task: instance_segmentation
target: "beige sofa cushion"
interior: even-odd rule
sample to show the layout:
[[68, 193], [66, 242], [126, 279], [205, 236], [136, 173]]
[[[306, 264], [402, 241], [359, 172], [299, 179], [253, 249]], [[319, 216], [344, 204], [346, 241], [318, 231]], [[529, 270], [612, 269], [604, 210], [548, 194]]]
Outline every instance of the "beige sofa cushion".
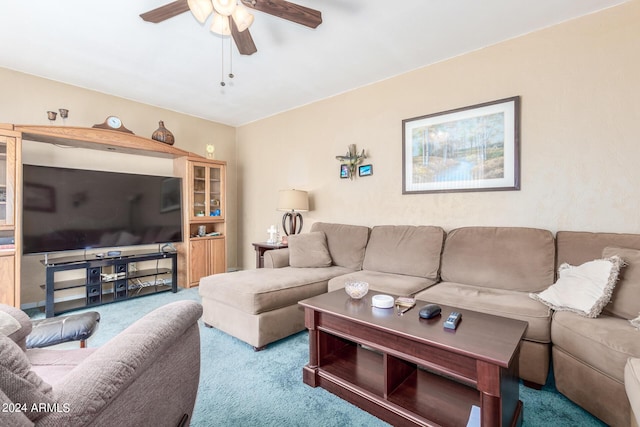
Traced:
[[529, 325], [523, 338], [527, 340], [542, 343], [549, 343], [551, 339], [550, 329], [551, 321], [551, 310], [544, 305], [529, 298], [528, 293], [498, 289], [481, 287], [449, 282], [442, 282], [430, 287], [416, 295], [417, 299], [433, 303], [451, 306], [524, 321]]
[[551, 337], [554, 345], [559, 347], [569, 354], [596, 370], [604, 373], [622, 383], [624, 374], [624, 367], [629, 357], [640, 357], [640, 333], [625, 319], [603, 314], [596, 319], [586, 318], [571, 312], [561, 311], [554, 313], [551, 328]]
[[632, 410], [632, 416], [635, 420], [635, 425], [640, 425], [640, 358], [629, 358], [625, 367], [624, 378], [625, 388]]
[[289, 258], [289, 262], [292, 267], [301, 268], [312, 268], [327, 267], [332, 265], [332, 260], [329, 252], [325, 233], [321, 231], [313, 232], [289, 236], [288, 240]]
[[328, 292], [344, 288], [346, 281], [363, 281], [369, 283], [369, 287], [370, 291], [376, 291], [395, 296], [412, 296], [416, 293], [434, 284], [434, 280], [416, 276], [412, 276], [397, 274], [393, 274], [367, 270], [363, 270], [330, 279], [328, 286]]
[[579, 265], [585, 262], [602, 257], [602, 251], [607, 247], [615, 247], [636, 249], [640, 249], [640, 234], [595, 233], [587, 232], [559, 231], [556, 234], [557, 256], [557, 266], [566, 263], [573, 265]]
[[605, 311], [620, 317], [627, 319], [632, 319], [636, 317], [640, 314], [640, 250], [624, 248], [608, 247], [603, 250], [603, 257], [619, 256], [625, 261], [626, 265], [621, 271], [619, 277], [619, 281], [614, 291], [613, 296], [609, 305], [605, 307]]
[[383, 226], [376, 226], [372, 228], [363, 263], [363, 269], [373, 271], [423, 277], [434, 281], [438, 279], [440, 259], [445, 234], [442, 228], [434, 226], [385, 225]]
[[286, 267], [274, 269], [262, 269], [246, 270], [230, 273], [223, 273], [205, 277], [200, 280], [199, 293], [204, 298], [217, 301], [238, 309], [249, 314], [257, 314], [297, 304], [301, 300], [327, 292], [327, 284], [330, 278], [352, 272], [344, 267], [332, 266], [321, 268], [302, 268]]
[[318, 231], [322, 231], [326, 234], [328, 248], [334, 265], [346, 268], [352, 270], [361, 270], [369, 235], [370, 228], [363, 226], [339, 224], [317, 222], [312, 225], [311, 232]]
[[67, 374], [99, 348], [85, 348], [63, 349], [51, 347], [53, 348], [35, 348], [31, 349], [26, 353], [31, 364], [31, 369], [45, 381], [55, 387], [57, 383], [64, 379]]
[[553, 235], [550, 231], [541, 229], [510, 227], [466, 227], [452, 230], [447, 235], [442, 256], [441, 275], [442, 281], [460, 283], [491, 288], [535, 292], [544, 290], [554, 283], [555, 269], [555, 247]]

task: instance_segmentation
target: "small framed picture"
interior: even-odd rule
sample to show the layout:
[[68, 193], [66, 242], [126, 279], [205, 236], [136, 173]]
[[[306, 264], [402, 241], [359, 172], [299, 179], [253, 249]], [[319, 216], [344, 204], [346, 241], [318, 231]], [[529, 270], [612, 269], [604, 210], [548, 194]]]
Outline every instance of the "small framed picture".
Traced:
[[372, 169], [372, 165], [370, 164], [366, 164], [368, 165], [362, 165], [358, 167], [358, 172], [360, 177], [373, 175], [371, 174], [373, 173]]
[[340, 178], [349, 178], [350, 176], [349, 166], [345, 164], [342, 164], [340, 167]]

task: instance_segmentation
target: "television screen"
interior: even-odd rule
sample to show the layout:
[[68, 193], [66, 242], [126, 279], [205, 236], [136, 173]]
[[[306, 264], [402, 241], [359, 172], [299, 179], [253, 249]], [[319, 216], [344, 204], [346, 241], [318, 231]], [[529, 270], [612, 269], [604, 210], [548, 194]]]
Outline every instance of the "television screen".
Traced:
[[23, 238], [22, 247], [25, 254], [108, 247], [154, 244], [182, 241], [181, 188], [181, 178], [28, 165], [23, 165]]

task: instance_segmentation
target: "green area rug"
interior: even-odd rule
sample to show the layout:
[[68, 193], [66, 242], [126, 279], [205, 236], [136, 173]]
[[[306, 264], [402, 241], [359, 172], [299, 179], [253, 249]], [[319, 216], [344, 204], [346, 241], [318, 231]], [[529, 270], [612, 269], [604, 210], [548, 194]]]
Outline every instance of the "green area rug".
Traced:
[[[215, 329], [206, 328], [200, 321], [201, 337], [201, 369], [199, 390], [191, 425], [196, 427], [221, 426], [371, 426], [389, 425], [343, 400], [320, 388], [312, 388], [302, 383], [302, 368], [308, 361], [308, 334], [303, 332], [269, 345], [264, 351], [255, 352], [251, 346]], [[551, 376], [542, 390], [533, 390], [520, 384], [520, 397], [524, 405], [524, 426], [601, 426], [605, 425], [557, 392]], [[181, 289], [177, 294], [165, 293], [138, 298], [93, 308], [101, 313], [101, 321], [97, 333], [87, 341], [90, 347], [101, 346], [132, 323], [157, 307], [176, 300], [185, 299], [199, 301], [198, 288], [185, 290]], [[32, 313], [32, 317], [43, 317], [42, 313]]]

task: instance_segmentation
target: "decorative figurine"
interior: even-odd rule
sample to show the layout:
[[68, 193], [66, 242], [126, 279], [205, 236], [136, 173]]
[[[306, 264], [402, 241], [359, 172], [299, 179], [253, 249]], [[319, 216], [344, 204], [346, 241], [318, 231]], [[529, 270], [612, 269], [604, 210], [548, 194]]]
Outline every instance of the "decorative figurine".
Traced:
[[267, 233], [269, 234], [269, 238], [267, 241], [268, 244], [277, 244], [278, 242], [278, 236], [277, 238], [278, 232], [277, 227], [273, 225], [272, 224], [268, 230], [267, 228]]
[[155, 131], [154, 131], [152, 135], [152, 139], [161, 142], [171, 145], [175, 144], [175, 139], [173, 134], [169, 130], [164, 127], [164, 122], [159, 120], [159, 128]]
[[[348, 153], [344, 156], [336, 156], [336, 159], [340, 161], [345, 165], [348, 166], [349, 172], [349, 178], [352, 179], [355, 175], [356, 167], [362, 160], [366, 158], [365, 152], [364, 148], [360, 154], [357, 153], [355, 144], [350, 144], [348, 147]], [[344, 177], [344, 172], [341, 172], [341, 177]]]

